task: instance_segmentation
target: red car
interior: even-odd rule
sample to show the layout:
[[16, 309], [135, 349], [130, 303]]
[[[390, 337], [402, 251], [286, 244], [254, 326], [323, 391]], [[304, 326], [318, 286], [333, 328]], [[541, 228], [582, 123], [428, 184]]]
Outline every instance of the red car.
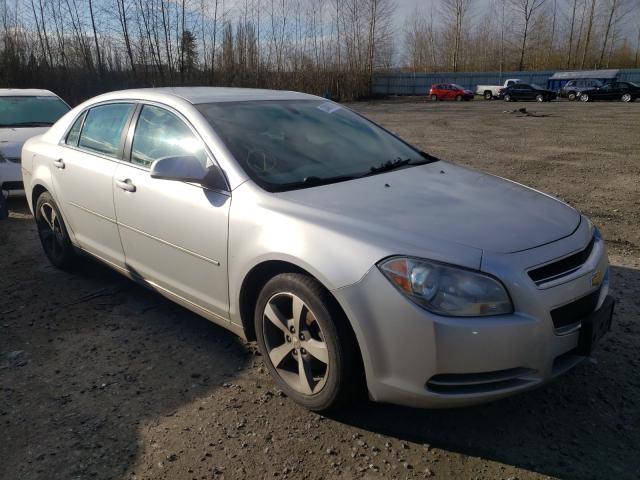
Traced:
[[475, 97], [472, 91], [465, 89], [461, 86], [456, 84], [435, 84], [430, 88], [429, 95], [432, 101], [447, 100], [454, 100], [458, 101], [467, 100], [471, 100]]

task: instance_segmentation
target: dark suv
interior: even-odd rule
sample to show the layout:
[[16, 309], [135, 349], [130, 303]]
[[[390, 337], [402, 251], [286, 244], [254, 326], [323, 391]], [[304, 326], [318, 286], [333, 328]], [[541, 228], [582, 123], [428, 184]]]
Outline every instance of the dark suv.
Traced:
[[578, 80], [571, 80], [562, 87], [559, 92], [559, 96], [563, 98], [568, 98], [571, 102], [579, 98], [581, 93], [586, 90], [594, 89], [603, 85], [601, 81], [594, 79], [580, 79]]

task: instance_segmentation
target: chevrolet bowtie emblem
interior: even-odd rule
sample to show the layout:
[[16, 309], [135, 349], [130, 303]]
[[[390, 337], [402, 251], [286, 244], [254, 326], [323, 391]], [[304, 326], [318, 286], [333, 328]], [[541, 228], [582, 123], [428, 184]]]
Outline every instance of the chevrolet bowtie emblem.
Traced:
[[601, 271], [596, 271], [591, 278], [591, 285], [595, 287], [595, 286], [599, 286], [602, 283], [603, 279], [603, 275]]

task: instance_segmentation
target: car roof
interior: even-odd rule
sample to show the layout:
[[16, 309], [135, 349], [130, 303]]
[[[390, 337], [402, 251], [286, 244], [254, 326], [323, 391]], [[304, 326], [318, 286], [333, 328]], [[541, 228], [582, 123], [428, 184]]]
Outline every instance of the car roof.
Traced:
[[294, 100], [298, 99], [317, 100], [321, 98], [316, 96], [292, 91], [225, 87], [161, 87], [159, 88], [146, 88], [125, 90], [107, 93], [91, 100], [105, 101], [123, 99], [133, 99], [150, 100], [171, 97], [178, 97], [192, 104], [222, 102], [264, 100]]
[[48, 90], [42, 89], [24, 89], [4, 88], [0, 88], [0, 96], [48, 96], [57, 97], [57, 95], [52, 92]]

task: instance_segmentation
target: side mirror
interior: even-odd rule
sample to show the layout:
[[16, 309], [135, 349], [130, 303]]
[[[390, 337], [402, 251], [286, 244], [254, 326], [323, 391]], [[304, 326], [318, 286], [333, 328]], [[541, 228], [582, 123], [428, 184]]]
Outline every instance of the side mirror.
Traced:
[[223, 190], [227, 190], [227, 184], [223, 173], [217, 165], [213, 165], [206, 169], [197, 157], [193, 156], [176, 156], [174, 157], [168, 157], [157, 160], [152, 164], [150, 174], [152, 178], [195, 183], [205, 187]]

